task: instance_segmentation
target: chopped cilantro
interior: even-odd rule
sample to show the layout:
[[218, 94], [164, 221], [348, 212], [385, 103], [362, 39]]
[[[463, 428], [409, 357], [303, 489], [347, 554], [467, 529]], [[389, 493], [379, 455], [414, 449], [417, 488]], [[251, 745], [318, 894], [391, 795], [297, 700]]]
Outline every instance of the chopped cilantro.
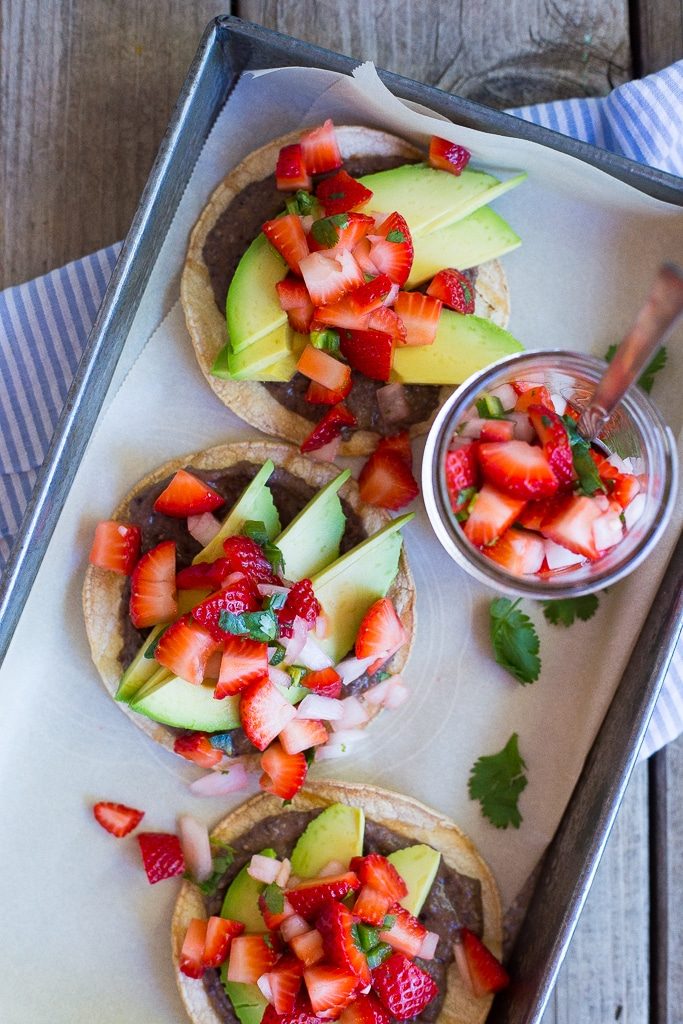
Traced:
[[269, 542], [269, 537], [264, 523], [260, 521], [254, 521], [248, 520], [244, 525], [241, 532], [262, 547]]
[[402, 243], [406, 241], [405, 234], [401, 231], [397, 229], [389, 231], [386, 237], [387, 241], [395, 243]]
[[267, 642], [277, 638], [278, 622], [273, 608], [261, 611], [241, 613], [237, 614], [227, 611], [221, 611], [219, 618], [218, 627], [231, 635], [246, 636], [256, 641]]
[[279, 914], [283, 912], [284, 908], [284, 889], [274, 882], [265, 886], [262, 893], [266, 907], [271, 914]]
[[306, 669], [301, 666], [292, 665], [288, 669], [289, 674], [292, 681], [292, 685], [298, 685], [301, 681], [306, 671]]
[[391, 929], [396, 922], [396, 916], [387, 914], [384, 919], [381, 927], [385, 930]]
[[285, 569], [285, 562], [281, 551], [277, 545], [267, 541], [263, 546], [263, 550], [266, 558], [269, 561], [274, 572], [284, 575]]
[[519, 828], [522, 820], [517, 804], [520, 795], [527, 785], [527, 778], [523, 770], [527, 767], [519, 752], [517, 733], [513, 733], [504, 748], [496, 754], [482, 756], [474, 764], [470, 774], [468, 788], [470, 798], [480, 801], [482, 813], [495, 827], [504, 829], [511, 825], [515, 828]]
[[312, 747], [304, 750], [304, 754], [306, 761], [307, 767], [311, 767], [315, 760], [316, 747]]
[[376, 968], [391, 956], [394, 952], [394, 948], [387, 943], [382, 942], [366, 953], [368, 966], [372, 970]]
[[270, 659], [269, 664], [274, 667], [280, 664], [284, 659], [286, 653], [285, 648], [281, 645], [276, 645], [275, 649]]
[[149, 644], [144, 653], [144, 658], [149, 660], [154, 659], [156, 649], [163, 635], [168, 627], [165, 627]]
[[[668, 354], [666, 346], [662, 346], [647, 365], [638, 379], [639, 386], [648, 394], [651, 392], [654, 382], [655, 375], [666, 366]], [[605, 354], [605, 360], [610, 363], [617, 351], [617, 344], [611, 344]]]
[[287, 596], [285, 593], [275, 593], [267, 598], [264, 603], [264, 608], [269, 609], [278, 610], [282, 608], [286, 602]]
[[579, 492], [590, 497], [598, 490], [606, 492], [606, 488], [599, 475], [597, 467], [591, 455], [591, 444], [579, 434], [575, 422], [571, 416], [566, 415], [561, 418], [567, 430], [572, 452], [573, 464], [579, 483]]
[[333, 354], [339, 351], [340, 345], [340, 337], [338, 332], [330, 328], [318, 331], [311, 331], [310, 336], [310, 341], [313, 347], [326, 351]]
[[468, 519], [475, 499], [477, 495], [477, 489], [474, 487], [469, 487], [460, 491], [457, 495], [455, 505], [460, 509], [455, 514], [458, 522], [463, 522]]
[[314, 196], [306, 190], [300, 189], [296, 191], [295, 196], [299, 211], [303, 215], [310, 214], [315, 207], [317, 202]]
[[[270, 934], [267, 933], [262, 936], [264, 944], [266, 945], [269, 950], [274, 950], [273, 940]], [[285, 804], [292, 801], [283, 801], [283, 804]]]
[[490, 604], [490, 634], [496, 662], [508, 671], [522, 684], [534, 682], [540, 674], [541, 662], [539, 656], [539, 639], [532, 621], [518, 608], [519, 600], [513, 602], [506, 598], [497, 598]]
[[583, 621], [589, 620], [596, 612], [599, 602], [597, 596], [592, 594], [579, 597], [547, 601], [542, 602], [544, 615], [548, 622], [555, 625], [571, 626], [577, 618]]
[[208, 897], [212, 896], [220, 885], [224, 875], [233, 862], [234, 858], [234, 850], [230, 846], [224, 845], [216, 845], [212, 844], [211, 848], [212, 856], [212, 875], [205, 881], [200, 883], [196, 883], [201, 892]]
[[338, 244], [340, 236], [340, 232], [349, 225], [349, 221], [348, 214], [337, 214], [314, 221], [311, 227], [311, 233], [317, 243], [327, 248], [332, 248]]

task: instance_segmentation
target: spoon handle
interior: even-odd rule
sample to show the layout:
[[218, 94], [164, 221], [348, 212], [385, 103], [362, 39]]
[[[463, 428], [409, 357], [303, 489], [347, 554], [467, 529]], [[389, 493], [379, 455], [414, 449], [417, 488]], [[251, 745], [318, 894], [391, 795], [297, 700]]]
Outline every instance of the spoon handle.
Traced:
[[589, 405], [582, 414], [577, 424], [580, 434], [590, 438], [595, 437], [624, 394], [637, 378], [663, 340], [677, 318], [683, 311], [683, 269], [673, 264], [664, 264], [659, 270], [645, 303], [640, 310], [632, 327], [619, 346], [613, 359], [598, 385]]

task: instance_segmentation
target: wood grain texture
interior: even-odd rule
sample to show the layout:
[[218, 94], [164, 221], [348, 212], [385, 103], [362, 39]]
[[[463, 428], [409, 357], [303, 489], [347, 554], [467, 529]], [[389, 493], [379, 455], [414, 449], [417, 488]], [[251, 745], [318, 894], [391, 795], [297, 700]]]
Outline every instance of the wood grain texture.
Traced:
[[647, 75], [661, 69], [678, 60], [683, 58], [683, 0], [637, 0], [633, 13], [632, 31], [637, 41], [637, 60], [634, 64], [635, 73], [639, 76]]
[[683, 736], [654, 756], [650, 768], [650, 779], [654, 789], [651, 845], [653, 852], [651, 888], [653, 901], [653, 951], [652, 1020], [660, 1024], [680, 1024], [683, 1014], [681, 1008], [683, 989], [683, 841], [683, 805], [681, 801], [683, 790]]
[[318, 42], [360, 59], [371, 59], [381, 67], [495, 107], [505, 107], [582, 95], [602, 95], [631, 76], [627, 7], [623, 0], [487, 0], [486, 5], [459, 0], [429, 0], [425, 4], [406, 0], [349, 0], [341, 5], [333, 0], [239, 0], [235, 8], [241, 17], [309, 41]]

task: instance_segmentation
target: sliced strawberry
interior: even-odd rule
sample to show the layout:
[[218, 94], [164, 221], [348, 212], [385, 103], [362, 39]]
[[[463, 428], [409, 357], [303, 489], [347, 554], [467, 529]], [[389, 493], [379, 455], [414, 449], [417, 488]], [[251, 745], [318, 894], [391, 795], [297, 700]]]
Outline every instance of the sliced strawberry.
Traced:
[[[270, 909], [268, 900], [265, 890], [259, 894], [258, 901], [259, 909], [269, 931], [273, 932], [277, 930], [289, 914], [284, 907], [284, 894], [283, 897], [283, 910], [280, 912], [275, 912]], [[285, 892], [279, 886], [278, 888], [283, 893]]]
[[141, 629], [158, 624], [172, 621], [177, 613], [176, 570], [176, 546], [174, 541], [163, 541], [144, 554], [137, 563], [131, 577], [131, 591], [129, 608], [131, 621], [136, 628]]
[[179, 957], [179, 970], [186, 976], [196, 979], [201, 978], [205, 972], [206, 966], [203, 961], [203, 954], [205, 943], [208, 923], [206, 919], [193, 918], [189, 923], [181, 949]]
[[468, 519], [464, 527], [465, 534], [472, 543], [478, 546], [488, 545], [496, 540], [518, 517], [525, 505], [525, 501], [505, 494], [487, 483], [478, 492], [471, 506]]
[[310, 174], [317, 174], [331, 171], [341, 166], [342, 160], [332, 120], [328, 118], [322, 125], [305, 133], [301, 138], [300, 142], [303, 152], [305, 165]]
[[392, 336], [378, 331], [362, 330], [350, 330], [342, 327], [339, 332], [341, 352], [348, 361], [352, 368], [375, 380], [387, 382], [390, 376], [393, 359], [394, 342]]
[[473, 932], [466, 928], [462, 927], [456, 940], [456, 959], [460, 967], [460, 959], [457, 954], [459, 944], [465, 955], [467, 976], [464, 980], [470, 984], [475, 996], [480, 997], [492, 992], [496, 992], [509, 985], [509, 976], [499, 961]]
[[301, 355], [297, 364], [297, 371], [332, 391], [342, 391], [350, 386], [351, 378], [351, 369], [328, 353], [311, 345], [307, 345]]
[[371, 242], [366, 235], [358, 242], [353, 251], [353, 255], [364, 274], [372, 277], [376, 276], [381, 272], [371, 259]]
[[323, 206], [327, 215], [344, 213], [368, 202], [374, 193], [343, 170], [318, 183], [316, 191], [316, 196]]
[[403, 321], [394, 310], [382, 305], [370, 313], [367, 320], [367, 329], [389, 334], [397, 344], [405, 344], [407, 336], [407, 330]]
[[394, 866], [386, 857], [377, 853], [372, 853], [361, 857], [354, 857], [350, 864], [350, 869], [356, 873], [363, 884], [369, 886], [390, 898], [392, 902], [403, 899], [408, 893], [407, 885]]
[[261, 1024], [317, 1024], [318, 1018], [313, 1015], [307, 996], [303, 1001], [300, 996], [296, 1001], [294, 1009], [291, 1013], [285, 1014], [277, 1014], [273, 1005], [269, 1002], [266, 1006], [261, 1020]]
[[140, 848], [144, 868], [150, 884], [154, 884], [164, 879], [182, 874], [185, 870], [184, 858], [178, 837], [172, 834], [164, 833], [141, 833], [136, 836]]
[[536, 405], [530, 405], [527, 411], [531, 422], [538, 436], [544, 453], [552, 470], [559, 482], [560, 486], [571, 486], [576, 478], [571, 447], [567, 430], [562, 420], [552, 408]]
[[566, 499], [566, 495], [556, 495], [550, 498], [542, 499], [528, 502], [517, 518], [516, 523], [528, 530], [540, 532], [542, 522], [553, 510], [561, 507], [564, 503]]
[[326, 743], [328, 739], [328, 733], [322, 721], [295, 718], [284, 727], [279, 736], [282, 746], [287, 754], [296, 754], [306, 750]]
[[284, 279], [276, 283], [276, 288], [280, 307], [285, 311], [304, 306], [311, 303], [306, 286], [302, 279], [292, 274], [288, 274]]
[[262, 680], [268, 673], [268, 661], [267, 644], [236, 636], [229, 636], [226, 640], [217, 685], [213, 696], [218, 699], [240, 692], [253, 682]]
[[412, 451], [409, 431], [405, 430], [394, 435], [388, 435], [381, 438], [377, 445], [376, 451], [393, 451], [401, 457], [408, 467], [412, 467]]
[[456, 514], [462, 511], [468, 500], [468, 496], [462, 493], [473, 487], [477, 486], [479, 473], [476, 455], [476, 445], [468, 444], [447, 452], [445, 463], [445, 470], [446, 484], [453, 512]]
[[368, 610], [362, 620], [355, 640], [355, 656], [360, 659], [375, 657], [376, 661], [368, 666], [368, 674], [372, 674], [406, 642], [407, 635], [390, 599], [385, 597], [378, 600]]
[[241, 693], [240, 714], [243, 729], [249, 740], [258, 750], [264, 751], [268, 745], [294, 716], [297, 712], [285, 699], [275, 685], [267, 677], [249, 684]]
[[263, 773], [259, 781], [260, 787], [266, 791], [285, 800], [291, 800], [303, 785], [309, 767], [305, 755], [300, 752], [288, 754], [280, 742], [274, 740], [264, 752], [261, 758], [261, 766]]
[[229, 586], [210, 596], [193, 608], [191, 612], [192, 618], [206, 629], [216, 642], [221, 643], [225, 640], [228, 633], [220, 624], [222, 614], [229, 612], [235, 615], [260, 609], [261, 601], [251, 579], [245, 578], [236, 581]]
[[315, 450], [324, 446], [342, 434], [343, 429], [355, 427], [357, 423], [356, 419], [342, 403], [338, 403], [330, 408], [301, 444], [300, 449], [302, 453]]
[[398, 903], [394, 903], [389, 910], [389, 918], [393, 920], [389, 927], [380, 931], [380, 939], [388, 943], [397, 951], [412, 958], [418, 955], [424, 939], [428, 930], [411, 914]]
[[343, 1010], [339, 1019], [340, 1024], [391, 1024], [391, 1018], [374, 994], [370, 992], [356, 996], [353, 1002]]
[[269, 974], [269, 979], [274, 1008], [278, 1014], [288, 1014], [294, 1011], [303, 976], [303, 965], [299, 959], [290, 955], [285, 955], [278, 961]]
[[351, 1002], [359, 986], [358, 977], [345, 969], [338, 967], [323, 965], [317, 965], [304, 969], [304, 979], [314, 1014], [324, 1019], [336, 1019], [343, 1008]]
[[353, 250], [360, 240], [365, 237], [370, 230], [374, 230], [374, 219], [364, 214], [345, 212], [319, 218], [312, 223], [308, 237], [310, 252], [327, 250], [329, 255], [336, 254], [340, 249]]
[[459, 176], [470, 160], [471, 152], [462, 146], [436, 136], [431, 136], [429, 150], [429, 162], [431, 166]]
[[154, 511], [173, 517], [182, 518], [207, 512], [211, 512], [225, 504], [225, 499], [212, 488], [189, 472], [181, 468], [174, 476], [168, 485], [157, 498], [153, 505]]
[[348, 971], [357, 977], [363, 987], [370, 984], [371, 976], [365, 955], [355, 941], [353, 931], [354, 915], [341, 902], [329, 902], [318, 915], [316, 926], [322, 937], [326, 961]]
[[395, 953], [372, 972], [372, 985], [380, 1001], [396, 1020], [406, 1020], [419, 1015], [439, 992], [438, 987], [431, 975], [399, 953]]
[[208, 920], [204, 947], [202, 955], [202, 962], [205, 967], [219, 967], [226, 959], [233, 939], [243, 933], [245, 929], [244, 923], [217, 916], [211, 916]]
[[629, 474], [621, 474], [616, 481], [612, 492], [612, 496], [619, 504], [622, 508], [626, 508], [641, 490], [641, 484], [636, 476]]
[[283, 191], [295, 191], [299, 189], [309, 190], [312, 185], [312, 179], [305, 165], [303, 150], [301, 144], [292, 144], [281, 148], [277, 159], [275, 173], [277, 189]]
[[370, 242], [369, 258], [379, 272], [387, 275], [392, 281], [401, 286], [406, 283], [412, 267], [414, 252], [411, 235], [405, 219], [397, 212], [391, 212], [374, 231], [367, 236]]
[[378, 450], [373, 453], [363, 467], [358, 478], [359, 492], [362, 500], [367, 503], [394, 510], [399, 510], [416, 498], [419, 493], [419, 487], [409, 467], [401, 456], [395, 452]]
[[271, 945], [267, 944], [262, 935], [246, 935], [242, 934], [233, 938], [230, 949], [227, 974], [227, 981], [248, 984], [255, 984], [262, 974], [268, 973], [274, 965], [277, 959], [277, 954]]
[[393, 901], [393, 898], [367, 884], [362, 886], [353, 908], [353, 913], [363, 921], [373, 925], [380, 925], [384, 920]]
[[503, 442], [513, 440], [514, 436], [515, 425], [511, 420], [497, 419], [483, 419], [479, 439], [482, 442]]
[[343, 248], [354, 251], [359, 242], [365, 237], [369, 231], [374, 230], [374, 218], [364, 214], [356, 212], [348, 212], [345, 216], [345, 223], [339, 226], [339, 231], [338, 240], [334, 248]]
[[204, 768], [212, 768], [222, 760], [222, 752], [211, 744], [209, 737], [206, 733], [194, 731], [182, 734], [175, 738], [173, 748], [174, 752]]
[[392, 291], [392, 282], [386, 274], [380, 274], [348, 294], [349, 305], [360, 315], [368, 314], [382, 305]]
[[298, 307], [288, 310], [287, 315], [289, 324], [293, 331], [302, 334], [307, 334], [311, 332], [314, 314], [314, 309], [313, 304], [309, 302], [306, 306]]
[[348, 384], [342, 389], [338, 391], [332, 390], [314, 381], [310, 381], [304, 397], [306, 401], [312, 404], [319, 404], [334, 405], [344, 400], [351, 390], [352, 384], [351, 376], [349, 374]]
[[222, 557], [210, 562], [201, 562], [187, 567], [179, 571], [176, 576], [176, 585], [179, 590], [204, 590], [209, 589], [213, 591], [221, 587], [224, 580], [233, 572], [228, 561]]
[[185, 615], [168, 627], [162, 635], [155, 649], [154, 656], [157, 661], [175, 675], [195, 685], [200, 685], [205, 677], [208, 659], [219, 646], [218, 642], [211, 636], [210, 632], [198, 623], [189, 615]]
[[274, 573], [271, 565], [260, 546], [252, 538], [240, 535], [227, 537], [223, 542], [223, 550], [231, 573], [241, 572], [255, 584], [261, 584], [277, 585], [280, 581]]
[[403, 344], [415, 346], [431, 345], [436, 337], [442, 306], [440, 299], [417, 292], [407, 292], [403, 291], [398, 294], [394, 304], [394, 310], [404, 323], [406, 330], [406, 339]]
[[322, 307], [335, 302], [345, 294], [360, 286], [364, 281], [363, 273], [351, 252], [346, 249], [329, 249], [308, 254], [300, 261], [299, 268], [308, 289], [311, 300], [316, 307]]
[[534, 574], [540, 571], [545, 555], [545, 549], [542, 539], [527, 530], [522, 530], [511, 527], [499, 537], [495, 544], [483, 548], [484, 555], [513, 574], [518, 576]]
[[552, 399], [548, 390], [545, 386], [539, 385], [530, 385], [524, 382], [513, 382], [513, 388], [519, 393], [519, 397], [515, 405], [515, 411], [526, 413], [532, 405], [539, 405], [546, 408], [553, 408]]
[[110, 521], [103, 521], [97, 524], [93, 541], [89, 556], [89, 562], [97, 567], [109, 570], [125, 575], [130, 575], [138, 558], [141, 541], [141, 531], [139, 526], [133, 524]]
[[473, 286], [467, 275], [453, 268], [448, 268], [440, 271], [435, 275], [427, 289], [427, 294], [441, 300], [444, 305], [464, 315], [473, 314], [475, 309], [475, 294]]
[[567, 497], [565, 502], [558, 505], [543, 519], [540, 532], [545, 536], [571, 551], [592, 560], [598, 558], [598, 551], [595, 545], [592, 531], [594, 522], [602, 515], [602, 509], [595, 499], [585, 496], [572, 496]]
[[118, 838], [128, 835], [140, 823], [145, 813], [119, 803], [102, 801], [95, 804], [93, 808], [93, 814], [98, 823], [107, 831]]
[[300, 274], [300, 262], [309, 256], [309, 249], [304, 230], [300, 218], [295, 214], [287, 214], [264, 223], [262, 229], [268, 240], [280, 254], [294, 273]]
[[558, 490], [558, 481], [542, 449], [523, 441], [514, 440], [509, 442], [480, 443], [477, 454], [482, 472], [486, 480], [500, 491], [511, 496], [527, 500], [551, 496]]
[[368, 314], [358, 312], [351, 303], [351, 299], [355, 292], [349, 292], [336, 302], [330, 305], [321, 307], [315, 310], [315, 319], [321, 323], [338, 328], [349, 328], [353, 330], [365, 330], [369, 318]]
[[334, 668], [331, 667], [320, 670], [307, 672], [301, 680], [301, 684], [316, 693], [320, 695], [336, 698], [340, 696], [342, 689], [342, 681], [341, 677]]
[[316, 597], [310, 580], [305, 578], [296, 582], [289, 591], [284, 606], [278, 612], [278, 617], [280, 628], [280, 635], [291, 635], [288, 631], [296, 617], [303, 619], [309, 629], [314, 627], [317, 619], [321, 612], [321, 606]]
[[351, 870], [339, 875], [321, 878], [314, 878], [299, 883], [296, 888], [287, 891], [287, 898], [296, 913], [307, 919], [315, 918], [326, 903], [333, 900], [341, 900], [349, 893], [357, 890], [361, 884], [356, 874]]
[[308, 932], [294, 936], [290, 940], [290, 945], [297, 958], [307, 967], [318, 962], [324, 958], [324, 951], [321, 934], [315, 929]]

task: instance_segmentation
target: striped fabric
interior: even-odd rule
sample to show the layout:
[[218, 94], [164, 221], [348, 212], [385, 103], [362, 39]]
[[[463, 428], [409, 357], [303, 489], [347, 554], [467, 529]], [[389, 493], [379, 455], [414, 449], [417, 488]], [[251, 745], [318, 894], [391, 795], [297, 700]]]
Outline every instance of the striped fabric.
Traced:
[[[0, 292], [0, 377], [5, 386], [0, 389], [0, 568], [4, 565], [69, 387], [76, 366], [120, 249], [116, 244], [23, 285]], [[510, 113], [674, 174], [683, 174], [683, 60], [667, 69], [641, 81], [625, 84], [603, 99], [570, 100], [514, 109]], [[683, 731], [683, 642], [676, 651], [640, 756], [648, 756]]]

